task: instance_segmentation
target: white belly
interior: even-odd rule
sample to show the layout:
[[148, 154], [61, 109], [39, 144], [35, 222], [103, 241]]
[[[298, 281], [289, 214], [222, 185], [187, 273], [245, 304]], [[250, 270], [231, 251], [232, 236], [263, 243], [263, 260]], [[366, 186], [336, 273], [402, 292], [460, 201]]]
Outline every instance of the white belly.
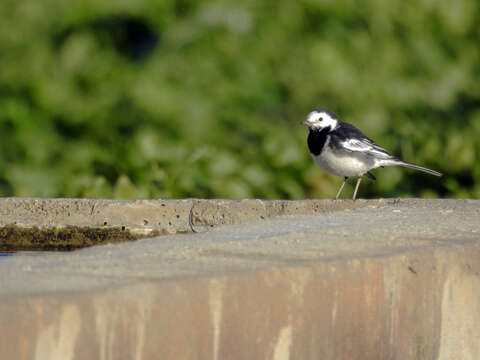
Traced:
[[347, 155], [345, 156], [338, 156], [333, 152], [327, 149], [323, 150], [319, 156], [312, 156], [317, 165], [325, 171], [330, 174], [340, 176], [359, 176], [364, 174], [373, 167], [353, 157]]

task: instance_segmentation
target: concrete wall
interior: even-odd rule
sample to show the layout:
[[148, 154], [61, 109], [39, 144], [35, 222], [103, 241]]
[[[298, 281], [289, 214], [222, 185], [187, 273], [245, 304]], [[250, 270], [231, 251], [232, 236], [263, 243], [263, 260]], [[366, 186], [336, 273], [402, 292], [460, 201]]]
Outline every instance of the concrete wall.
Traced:
[[[177, 234], [124, 244], [95, 247], [71, 253], [39, 256], [18, 255], [0, 260], [0, 346], [2, 359], [374, 359], [480, 359], [480, 202], [457, 200], [432, 201], [408, 200], [380, 201], [342, 202], [334, 204], [324, 200], [324, 211], [315, 215], [288, 213], [283, 216], [241, 222], [236, 225], [221, 226], [198, 234]], [[311, 202], [298, 202], [298, 207], [303, 208]]]

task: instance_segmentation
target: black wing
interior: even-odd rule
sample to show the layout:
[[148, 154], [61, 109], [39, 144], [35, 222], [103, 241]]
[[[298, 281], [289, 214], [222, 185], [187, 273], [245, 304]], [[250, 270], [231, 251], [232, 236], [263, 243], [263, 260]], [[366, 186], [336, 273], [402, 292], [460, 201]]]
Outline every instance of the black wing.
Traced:
[[329, 135], [336, 137], [336, 143], [344, 149], [353, 152], [358, 152], [378, 158], [389, 159], [394, 158], [388, 152], [366, 136], [358, 129], [353, 125], [343, 122]]

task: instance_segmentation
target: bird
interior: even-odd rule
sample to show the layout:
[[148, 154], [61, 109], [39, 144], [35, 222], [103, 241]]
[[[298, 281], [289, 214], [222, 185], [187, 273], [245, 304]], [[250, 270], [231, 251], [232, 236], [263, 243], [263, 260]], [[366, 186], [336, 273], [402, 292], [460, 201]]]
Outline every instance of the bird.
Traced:
[[340, 120], [332, 112], [322, 109], [315, 109], [309, 113], [302, 123], [308, 127], [309, 132], [307, 142], [309, 151], [315, 162], [319, 167], [329, 174], [344, 177], [344, 181], [337, 192], [335, 200], [339, 197], [349, 177], [358, 177], [352, 199], [355, 200], [361, 180], [364, 176], [376, 181], [375, 176], [369, 171], [378, 167], [392, 166], [401, 166], [421, 171], [436, 176], [443, 176], [440, 172], [415, 164], [404, 161], [390, 154], [365, 135], [356, 127]]

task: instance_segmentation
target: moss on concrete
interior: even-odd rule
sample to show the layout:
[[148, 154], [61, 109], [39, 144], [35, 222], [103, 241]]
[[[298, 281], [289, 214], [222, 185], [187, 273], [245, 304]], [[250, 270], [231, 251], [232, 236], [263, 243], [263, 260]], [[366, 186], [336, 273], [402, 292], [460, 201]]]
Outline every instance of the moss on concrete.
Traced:
[[112, 243], [136, 240], [140, 238], [149, 237], [159, 235], [159, 231], [154, 231], [147, 235], [134, 234], [124, 227], [112, 227], [108, 228], [67, 226], [60, 228], [41, 228], [37, 227], [25, 228], [14, 225], [0, 227], [0, 252], [31, 251], [69, 251], [99, 244]]

